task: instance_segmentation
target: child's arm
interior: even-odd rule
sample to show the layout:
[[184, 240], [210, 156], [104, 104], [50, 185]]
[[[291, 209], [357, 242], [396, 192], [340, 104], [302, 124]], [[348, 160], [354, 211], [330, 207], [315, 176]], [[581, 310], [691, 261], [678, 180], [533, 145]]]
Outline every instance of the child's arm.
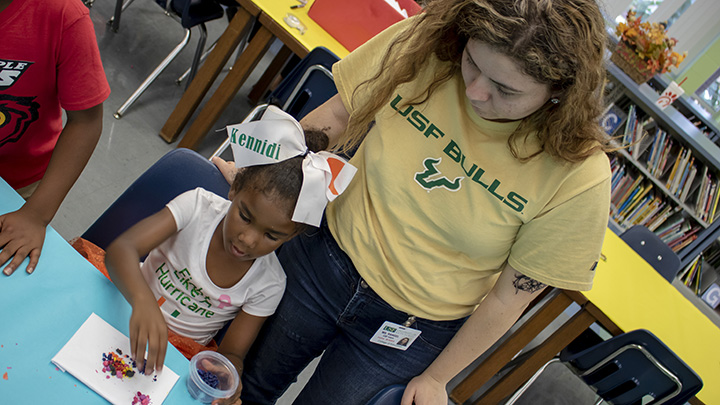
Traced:
[[[243, 368], [243, 361], [248, 351], [258, 334], [266, 318], [248, 314], [241, 310], [237, 315], [230, 325], [217, 351], [222, 354], [232, 362], [241, 377]], [[224, 400], [217, 400], [213, 401], [212, 405], [228, 405], [238, 403], [242, 387], [240, 383], [235, 394], [231, 398]]]
[[27, 273], [32, 273], [37, 265], [44, 242], [46, 227], [50, 223], [67, 194], [78, 178], [86, 165], [101, 135], [102, 127], [103, 106], [100, 104], [85, 110], [67, 111], [67, 122], [60, 135], [45, 173], [37, 189], [19, 210], [0, 216], [0, 247], [4, 248], [0, 254], [0, 265], [12, 257], [12, 261], [6, 267], [4, 271], [5, 275], [11, 275], [27, 256], [30, 259], [26, 269]]
[[167, 207], [159, 212], [141, 221], [120, 235], [107, 249], [106, 266], [113, 282], [133, 308], [130, 323], [130, 342], [132, 355], [142, 371], [144, 361], [146, 344], [148, 349], [147, 363], [144, 370], [148, 374], [154, 370], [161, 371], [167, 347], [167, 326], [153, 293], [140, 272], [140, 258], [178, 231], [171, 211]]

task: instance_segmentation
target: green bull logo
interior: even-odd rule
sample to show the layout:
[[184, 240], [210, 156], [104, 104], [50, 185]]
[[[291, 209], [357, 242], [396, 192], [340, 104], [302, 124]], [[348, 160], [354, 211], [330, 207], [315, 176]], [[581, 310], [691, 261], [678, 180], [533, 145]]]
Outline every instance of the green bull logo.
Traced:
[[437, 187], [442, 187], [452, 191], [456, 191], [460, 189], [462, 177], [458, 177], [451, 181], [446, 176], [437, 176], [439, 172], [436, 167], [441, 161], [441, 158], [428, 158], [423, 161], [423, 165], [426, 170], [415, 174], [415, 181], [428, 191]]

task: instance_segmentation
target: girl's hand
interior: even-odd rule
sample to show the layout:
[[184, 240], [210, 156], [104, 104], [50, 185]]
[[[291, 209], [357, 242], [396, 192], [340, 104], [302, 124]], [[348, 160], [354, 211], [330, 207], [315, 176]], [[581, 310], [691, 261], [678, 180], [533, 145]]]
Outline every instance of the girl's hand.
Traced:
[[430, 376], [423, 373], [410, 381], [405, 390], [402, 398], [401, 405], [447, 405], [448, 399], [445, 385]]
[[[139, 300], [133, 303], [133, 309], [130, 321], [130, 345], [133, 358], [135, 360], [139, 370], [143, 370], [144, 375], [151, 375], [154, 373], [158, 373], [162, 370], [168, 342], [168, 337], [167, 326], [159, 307], [153, 299], [147, 300]], [[145, 353], [146, 345], [148, 350], [147, 357], [145, 361]]]

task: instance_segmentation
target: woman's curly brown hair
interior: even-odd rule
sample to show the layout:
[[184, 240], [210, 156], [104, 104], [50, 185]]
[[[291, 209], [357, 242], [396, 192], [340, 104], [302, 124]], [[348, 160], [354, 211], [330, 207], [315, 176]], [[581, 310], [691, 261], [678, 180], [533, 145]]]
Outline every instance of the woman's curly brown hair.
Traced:
[[[525, 161], [542, 152], [570, 162], [582, 161], [597, 150], [610, 151], [609, 139], [600, 127], [598, 122], [602, 109], [602, 90], [605, 79], [603, 60], [606, 37], [604, 20], [595, 0], [432, 0], [411, 26], [399, 34], [383, 58], [376, 74], [356, 88], [353, 97], [360, 89], [373, 93], [368, 103], [354, 106], [340, 150], [351, 149], [361, 142], [379, 109], [388, 102], [394, 90], [401, 84], [409, 82], [416, 78], [426, 62], [432, 55], [445, 62], [423, 92], [408, 103], [414, 105], [424, 103], [440, 85], [459, 73], [463, 50], [469, 39], [481, 41], [515, 60], [524, 72], [539, 82], [547, 84], [560, 100], [558, 104], [548, 102], [537, 111], [523, 119], [517, 130], [508, 140], [509, 149], [518, 160]], [[515, 142], [536, 133], [542, 149], [528, 156], [519, 156]]]

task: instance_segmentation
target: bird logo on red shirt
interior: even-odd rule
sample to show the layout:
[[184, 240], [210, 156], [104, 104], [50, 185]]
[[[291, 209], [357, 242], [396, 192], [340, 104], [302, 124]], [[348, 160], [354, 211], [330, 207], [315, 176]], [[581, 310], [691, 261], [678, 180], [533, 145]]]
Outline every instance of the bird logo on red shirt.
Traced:
[[32, 123], [38, 119], [39, 103], [35, 102], [33, 97], [20, 97], [4, 94], [0, 94], [0, 148], [7, 143], [18, 141]]
[[[17, 142], [22, 136], [30, 125], [32, 123], [38, 119], [39, 103], [35, 102], [33, 97], [28, 97], [16, 96], [4, 93], [0, 93], [0, 147], [11, 142]], [[34, 62], [8, 60], [0, 59], [0, 91], [4, 92], [17, 82], [22, 75]]]

